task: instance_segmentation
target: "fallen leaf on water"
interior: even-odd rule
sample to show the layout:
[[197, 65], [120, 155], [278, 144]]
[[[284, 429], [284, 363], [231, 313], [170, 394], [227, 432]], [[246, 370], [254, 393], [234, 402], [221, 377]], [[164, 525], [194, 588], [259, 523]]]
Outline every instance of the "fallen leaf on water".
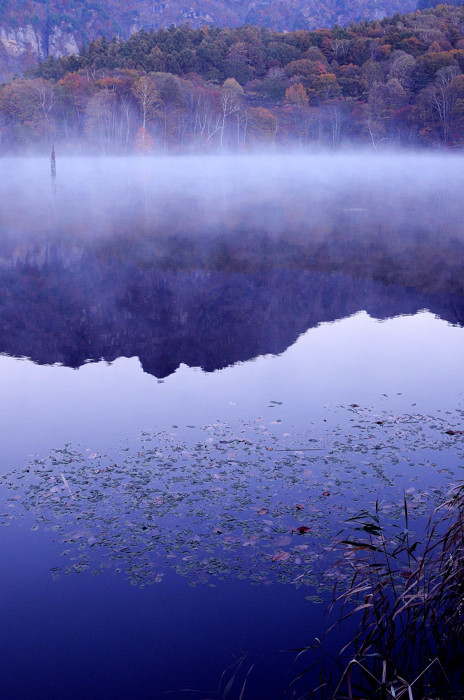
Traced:
[[284, 536], [280, 538], [279, 538], [277, 542], [277, 545], [281, 547], [291, 544], [292, 540], [290, 536]]
[[288, 552], [283, 551], [279, 551], [272, 556], [272, 561], [284, 561], [288, 559], [290, 555]]

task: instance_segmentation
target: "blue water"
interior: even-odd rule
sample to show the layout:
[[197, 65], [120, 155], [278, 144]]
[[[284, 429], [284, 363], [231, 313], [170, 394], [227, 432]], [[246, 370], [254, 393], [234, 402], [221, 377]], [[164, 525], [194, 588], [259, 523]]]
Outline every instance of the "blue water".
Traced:
[[[308, 651], [294, 666], [295, 649], [310, 645], [330, 625], [324, 614], [334, 579], [326, 577], [333, 537], [347, 517], [381, 498], [390, 516], [398, 519], [405, 491], [416, 528], [463, 473], [464, 315], [461, 159], [434, 159], [408, 164], [420, 179], [401, 190], [392, 179], [401, 161], [386, 160], [384, 180], [372, 158], [360, 169], [352, 157], [340, 164], [326, 156], [316, 169], [313, 161], [293, 160], [298, 182], [287, 179], [291, 161], [229, 161], [232, 177], [216, 177], [221, 162], [190, 160], [163, 161], [167, 179], [160, 178], [160, 164], [145, 165], [144, 188], [137, 186], [137, 164], [65, 162], [55, 201], [46, 188], [42, 161], [29, 164], [24, 192], [24, 163], [16, 163], [2, 193], [14, 204], [0, 209], [0, 423], [2, 427], [0, 478], [1, 697], [9, 698], [88, 698], [223, 697], [236, 698], [275, 699], [314, 658]], [[310, 674], [296, 686], [297, 698], [318, 681]], [[116, 211], [104, 194], [112, 189], [120, 193]], [[120, 176], [105, 189], [105, 179], [120, 167]], [[335, 652], [338, 637], [326, 643]]]
[[[49, 538], [35, 534], [8, 531], [2, 539], [2, 697], [74, 698], [89, 697], [162, 697], [161, 693], [170, 691], [170, 697], [182, 697], [181, 688], [203, 691], [198, 697], [208, 697], [219, 685], [221, 673], [246, 651], [243, 668], [255, 667], [249, 678], [249, 696], [273, 695], [293, 679], [288, 667], [295, 654], [278, 652], [307, 643], [308, 621], [302, 613], [309, 605], [300, 592], [290, 588], [285, 592], [278, 587], [251, 587], [244, 582], [219, 582], [213, 590], [205, 586], [192, 589], [182, 577], [172, 574], [161, 584], [141, 590], [130, 587], [122, 577], [81, 575], [53, 581], [47, 568], [56, 562]], [[320, 624], [322, 615], [311, 614], [312, 623]]]

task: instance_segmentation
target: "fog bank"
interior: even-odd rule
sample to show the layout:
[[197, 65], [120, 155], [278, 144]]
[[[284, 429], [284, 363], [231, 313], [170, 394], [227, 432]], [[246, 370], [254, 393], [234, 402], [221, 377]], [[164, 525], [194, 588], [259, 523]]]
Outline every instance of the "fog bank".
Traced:
[[240, 229], [265, 231], [269, 235], [322, 235], [336, 224], [361, 226], [368, 233], [387, 222], [398, 227], [411, 227], [462, 236], [463, 219], [464, 155], [395, 153], [387, 155], [360, 153], [314, 155], [306, 154], [247, 156], [183, 156], [119, 158], [60, 158], [58, 153], [56, 182], [52, 182], [49, 158], [14, 158], [1, 160], [3, 175], [0, 184], [0, 229], [3, 235], [56, 234], [74, 239], [141, 232], [162, 234], [234, 231]]

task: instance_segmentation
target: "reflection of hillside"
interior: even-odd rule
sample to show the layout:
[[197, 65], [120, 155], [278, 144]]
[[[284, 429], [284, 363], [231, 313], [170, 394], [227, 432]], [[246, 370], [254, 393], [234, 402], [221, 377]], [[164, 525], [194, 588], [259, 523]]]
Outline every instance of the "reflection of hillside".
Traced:
[[426, 308], [452, 323], [464, 324], [463, 267], [463, 245], [453, 241], [443, 248], [404, 240], [400, 251], [384, 239], [358, 241], [355, 236], [343, 237], [334, 234], [322, 240], [294, 241], [244, 234], [232, 237], [203, 239], [149, 238], [101, 242], [88, 248], [36, 242], [2, 249], [0, 271], [0, 351], [15, 356], [27, 356], [40, 363], [62, 363], [76, 368], [89, 359], [113, 360], [120, 356], [139, 356], [145, 371], [159, 377], [172, 373], [182, 363], [209, 371], [268, 353], [281, 353], [309, 328], [365, 310], [372, 316], [381, 319]]

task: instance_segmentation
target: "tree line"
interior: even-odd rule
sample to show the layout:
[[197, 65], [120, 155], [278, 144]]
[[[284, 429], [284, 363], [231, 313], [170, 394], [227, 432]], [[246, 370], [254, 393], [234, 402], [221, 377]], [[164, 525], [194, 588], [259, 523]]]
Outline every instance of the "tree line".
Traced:
[[460, 147], [464, 140], [464, 8], [440, 5], [433, 9], [330, 29], [282, 33], [249, 26], [233, 29], [176, 27], [133, 34], [127, 41], [101, 38], [84, 47], [78, 55], [43, 61], [33, 71], [0, 86], [0, 151], [4, 153], [21, 150], [46, 149], [53, 143], [70, 152], [120, 153], [183, 150], [246, 149], [262, 145], [328, 146], [336, 148], [345, 143], [368, 144], [375, 149], [390, 145], [406, 145]]

